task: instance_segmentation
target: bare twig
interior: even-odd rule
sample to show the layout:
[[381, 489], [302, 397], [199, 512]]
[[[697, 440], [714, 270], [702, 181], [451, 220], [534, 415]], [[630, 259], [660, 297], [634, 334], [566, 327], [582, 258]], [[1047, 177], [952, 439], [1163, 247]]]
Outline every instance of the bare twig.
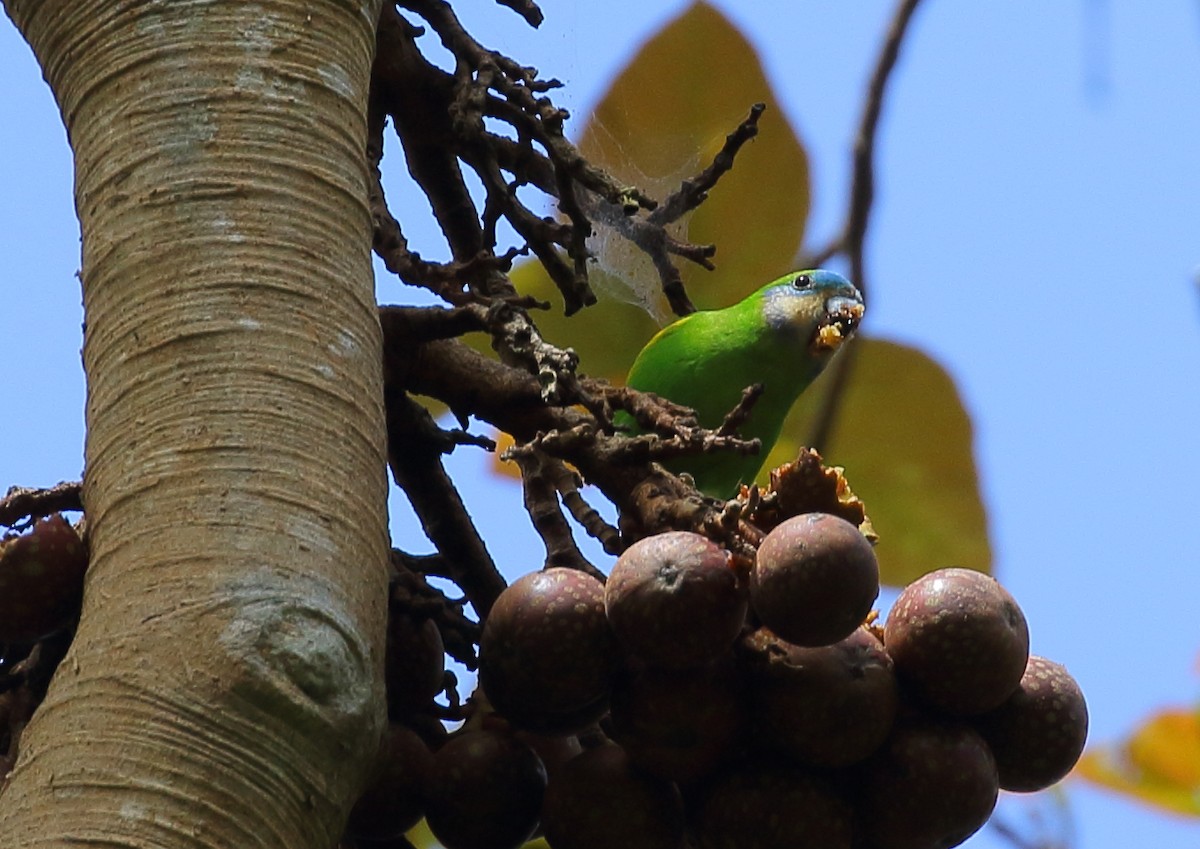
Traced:
[[752, 106], [747, 117], [726, 137], [726, 141], [709, 166], [694, 177], [684, 180], [679, 188], [648, 216], [649, 223], [663, 225], [674, 222], [700, 205], [707, 197], [708, 192], [716, 185], [719, 179], [733, 167], [736, 155], [744, 144], [758, 134], [758, 122], [766, 108], [765, 103], [759, 102]]
[[[389, 7], [381, 17], [373, 102], [393, 116], [414, 178], [427, 193], [441, 188], [446, 194], [433, 199], [434, 212], [454, 250], [457, 264], [495, 248], [498, 219], [505, 217], [537, 257], [562, 294], [567, 315], [596, 301], [588, 281], [588, 240], [594, 220], [607, 224], [648, 254], [659, 274], [664, 293], [676, 314], [693, 312], [673, 256], [712, 268], [713, 245], [694, 245], [671, 237], [664, 227], [700, 204], [723, 173], [728, 172], [740, 147], [756, 133], [761, 104], [733, 131], [711, 165], [670, 196], [665, 209], [635, 186], [626, 185], [586, 160], [562, 132], [568, 115], [541, 94], [559, 85], [556, 80], [540, 80], [535, 71], [479, 44], [464, 29], [449, 5], [439, 0], [405, 0], [400, 5], [423, 18], [457, 59], [453, 75], [426, 62], [413, 43], [418, 30]], [[386, 230], [376, 243], [391, 256], [388, 267], [457, 301], [453, 287], [444, 282], [446, 268], [401, 256], [407, 247], [398, 239], [399, 225], [376, 213], [376, 225]], [[517, 198], [515, 187], [529, 183], [557, 200], [564, 222], [542, 218]], [[466, 215], [472, 207], [463, 190], [460, 160], [476, 171], [487, 192], [482, 214]], [[504, 121], [516, 131], [516, 140], [486, 130], [485, 117]], [[492, 296], [499, 294], [500, 274], [487, 274], [472, 283]], [[510, 185], [505, 172], [516, 176]]]
[[387, 415], [389, 464], [396, 482], [406, 493], [427, 536], [443, 556], [452, 573], [449, 577], [462, 588], [479, 614], [484, 617], [505, 585], [485, 545], [440, 460], [440, 454], [446, 449], [446, 440], [426, 410], [410, 398], [398, 386], [386, 385], [385, 393]]
[[[449, 599], [437, 588], [429, 584], [422, 573], [409, 568], [414, 562], [413, 556], [392, 548], [391, 555], [393, 574], [390, 596], [390, 607], [392, 611], [418, 620], [433, 619], [442, 637], [447, 653], [470, 669], [476, 669], [477, 657], [474, 648], [480, 637], [480, 625], [466, 617], [462, 602]], [[414, 558], [418, 563], [425, 558]]]
[[620, 554], [622, 548], [619, 531], [607, 522], [603, 518], [583, 497], [579, 490], [583, 480], [562, 462], [553, 461], [547, 465], [549, 472], [554, 475], [553, 482], [561, 496], [563, 504], [590, 536], [600, 542], [605, 552], [612, 555]]
[[48, 489], [31, 488], [12, 486], [0, 501], [0, 525], [19, 528], [23, 528], [37, 519], [62, 511], [79, 511], [83, 510], [82, 499], [82, 482], [62, 482]]
[[533, 0], [497, 0], [498, 3], [511, 9], [521, 16], [525, 21], [535, 28], [539, 27], [544, 19], [543, 13]]
[[669, 259], [673, 254], [713, 270], [711, 259], [716, 250], [714, 245], [696, 245], [671, 239], [666, 227], [696, 208], [703, 202], [722, 176], [733, 167], [735, 158], [743, 145], [757, 134], [759, 121], [766, 104], [756, 103], [747, 116], [728, 136], [722, 148], [715, 156], [711, 164], [694, 177], [687, 179], [655, 209], [643, 217], [629, 215], [627, 211], [594, 200], [588, 210], [597, 221], [609, 227], [639, 247], [651, 260], [659, 275], [663, 291], [673, 312], [681, 316], [694, 312], [695, 308], [686, 293], [679, 271]]
[[896, 10], [868, 86], [864, 109], [854, 147], [854, 165], [851, 192], [851, 203], [845, 227], [845, 241], [852, 265], [852, 272], [865, 298], [866, 292], [862, 264], [864, 243], [874, 198], [874, 152], [879, 118], [881, 114], [887, 85], [899, 55], [900, 48], [913, 14], [921, 0], [901, 0]]
[[738, 404], [726, 416], [716, 432], [721, 435], [726, 436], [735, 435], [740, 427], [749, 416], [755, 403], [761, 398], [764, 390], [763, 384], [757, 383], [744, 389]]
[[503, 456], [516, 462], [521, 470], [525, 506], [538, 533], [546, 547], [545, 568], [564, 567], [582, 571], [601, 581], [605, 580], [604, 574], [585, 558], [576, 545], [569, 525], [560, 507], [554, 473], [551, 469], [554, 462], [540, 451], [527, 445], [510, 448]]
[[[895, 67], [906, 32], [920, 0], [899, 0], [868, 85], [864, 108], [854, 142], [853, 167], [849, 209], [842, 231], [833, 243], [814, 255], [811, 264], [820, 266], [836, 253], [843, 253], [848, 259], [851, 277], [866, 300], [869, 288], [865, 263], [864, 248], [874, 197], [874, 153], [877, 130], [888, 82]], [[831, 377], [813, 422], [807, 444], [819, 450], [827, 446], [856, 357], [857, 346], [852, 341], [830, 365]]]
[[[894, 12], [870, 78], [854, 143], [850, 200], [845, 221], [839, 234], [829, 245], [810, 255], [811, 264], [820, 265], [839, 253], [847, 254], [852, 260], [855, 253], [861, 255], [874, 198], [874, 151], [878, 125], [888, 82], [895, 67], [908, 26], [920, 0], [901, 0]], [[866, 293], [858, 274], [855, 279], [865, 297]]]

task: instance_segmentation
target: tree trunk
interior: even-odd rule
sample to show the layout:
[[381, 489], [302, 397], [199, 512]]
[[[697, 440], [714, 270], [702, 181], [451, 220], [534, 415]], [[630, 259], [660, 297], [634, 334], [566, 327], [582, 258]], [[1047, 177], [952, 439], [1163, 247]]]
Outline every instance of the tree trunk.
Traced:
[[91, 558], [80, 630], [42, 705], [21, 739], [20, 758], [0, 804], [0, 845], [8, 849], [57, 846], [331, 849], [359, 786], [385, 717], [381, 677], [386, 591], [386, 494], [379, 330], [373, 293], [365, 161], [365, 105], [379, 4], [373, 0], [155, 2], [128, 0], [5, 0], [5, 8], [33, 48], [58, 103], [74, 150], [86, 325], [83, 354], [88, 383], [85, 490]]

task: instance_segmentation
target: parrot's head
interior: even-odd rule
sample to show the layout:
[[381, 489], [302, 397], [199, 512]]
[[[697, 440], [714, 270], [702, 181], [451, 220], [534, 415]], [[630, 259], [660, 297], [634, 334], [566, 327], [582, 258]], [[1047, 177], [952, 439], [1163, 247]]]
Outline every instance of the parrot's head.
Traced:
[[810, 269], [791, 273], [765, 286], [760, 292], [764, 319], [771, 330], [803, 341], [809, 354], [818, 359], [827, 359], [852, 335], [860, 322], [865, 310], [861, 294], [851, 282], [837, 273], [822, 269]]

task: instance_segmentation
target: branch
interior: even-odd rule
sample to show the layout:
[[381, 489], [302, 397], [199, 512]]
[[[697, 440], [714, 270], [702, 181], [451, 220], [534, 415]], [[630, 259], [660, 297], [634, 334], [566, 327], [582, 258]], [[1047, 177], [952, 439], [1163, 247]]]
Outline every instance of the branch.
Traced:
[[12, 486], [0, 502], [0, 525], [11, 527], [23, 527], [35, 520], [61, 511], [79, 511], [83, 510], [82, 499], [82, 482], [62, 482], [48, 489], [41, 489]]
[[[722, 175], [729, 170], [740, 147], [756, 134], [760, 103], [730, 135], [710, 166], [682, 185], [662, 206], [635, 186], [626, 185], [586, 160], [563, 133], [568, 112], [555, 106], [543, 93], [560, 85], [556, 80], [539, 80], [536, 68], [524, 67], [500, 53], [486, 49], [465, 31], [449, 4], [438, 0], [405, 0], [400, 5], [423, 18], [457, 60], [453, 75], [425, 61], [413, 40], [421, 30], [405, 20], [390, 6], [380, 19], [373, 97], [382, 115], [392, 115], [413, 177], [429, 197], [458, 264], [494, 250], [498, 223], [503, 217], [526, 243], [519, 249], [536, 255], [562, 295], [567, 315], [596, 302], [588, 280], [588, 240], [595, 221], [607, 224], [648, 254], [659, 274], [662, 288], [674, 312], [682, 315], [694, 311], [672, 257], [678, 257], [711, 269], [714, 246], [685, 243], [670, 236], [665, 227], [700, 204]], [[409, 256], [392, 217], [376, 214], [377, 243], [390, 269], [461, 304], [461, 296], [447, 283], [447, 269]], [[500, 262], [486, 267], [480, 258], [466, 276], [454, 280], [490, 297], [507, 294]], [[520, 201], [516, 189], [529, 184], [556, 199], [563, 221], [549, 220]], [[465, 163], [479, 175], [486, 193], [481, 216], [466, 192], [459, 163]], [[487, 130], [485, 117], [507, 123], [515, 131], [516, 140]]]
[[736, 155], [744, 144], [758, 134], [758, 122], [766, 108], [765, 103], [760, 102], [753, 105], [747, 117], [726, 137], [726, 141], [709, 166], [693, 178], [684, 180], [679, 188], [667, 198], [660, 207], [649, 214], [648, 219], [649, 223], [664, 225], [675, 221], [696, 208], [707, 198], [708, 193], [725, 173], [732, 169]]
[[733, 410], [727, 415], [717, 430], [718, 434], [725, 436], [734, 435], [749, 416], [753, 407], [761, 397], [764, 391], [764, 386], [759, 382], [744, 389], [742, 396]]
[[[837, 253], [845, 254], [853, 261], [856, 255], [861, 266], [862, 252], [874, 198], [874, 151], [878, 125], [889, 80], [897, 62], [901, 45], [912, 17], [921, 0], [900, 0], [888, 28], [886, 36], [869, 81], [853, 149], [853, 165], [849, 206], [843, 228], [837, 237], [823, 249], [811, 255], [812, 264], [821, 265]], [[865, 298], [866, 291], [858, 274], [854, 278]]]
[[579, 490], [583, 480], [563, 463], [555, 461], [548, 465], [549, 474], [554, 475], [553, 484], [561, 495], [563, 504], [590, 536], [600, 542], [604, 551], [611, 555], [619, 555], [623, 549], [618, 529], [607, 523], [603, 518], [583, 497]]
[[643, 217], [629, 215], [627, 210], [622, 210], [593, 199], [589, 211], [597, 221], [611, 228], [636, 245], [650, 258], [659, 275], [663, 291], [673, 312], [680, 317], [695, 312], [695, 307], [687, 296], [680, 273], [670, 259], [672, 255], [684, 258], [710, 270], [714, 269], [711, 259], [716, 249], [714, 245], [697, 245], [681, 242], [672, 238], [665, 228], [702, 204], [720, 178], [733, 167], [735, 157], [745, 143], [758, 134], [758, 123], [766, 104], [756, 103], [747, 116], [728, 136], [722, 148], [715, 156], [711, 164], [694, 177], [685, 180], [659, 207]]
[[451, 578], [466, 594], [480, 616], [484, 617], [505, 584], [456, 489], [441, 463], [440, 456], [447, 448], [447, 437], [437, 427], [429, 413], [397, 386], [385, 383], [389, 465], [396, 483], [405, 491], [427, 536], [442, 555]]
[[[822, 265], [835, 254], [844, 254], [848, 259], [851, 277], [856, 283], [865, 301], [869, 290], [864, 254], [865, 243], [874, 197], [874, 154], [878, 125], [888, 84], [897, 61], [902, 43], [920, 0], [901, 0], [894, 13], [868, 85], [863, 114], [855, 137], [850, 202], [842, 232], [831, 244], [813, 256], [811, 265]], [[819, 450], [827, 446], [856, 357], [857, 346], [853, 341], [830, 365], [831, 378], [814, 419], [807, 444]]]
[[[406, 337], [404, 311], [381, 307], [380, 318], [385, 338], [385, 370], [387, 386], [440, 399], [459, 415], [472, 415], [512, 435], [518, 443], [525, 443], [577, 468], [587, 482], [594, 484], [620, 509], [622, 542], [671, 529], [703, 531], [714, 525], [725, 504], [699, 494], [693, 486], [654, 462], [652, 458], [723, 450], [758, 451], [758, 441], [744, 441], [699, 428], [666, 437], [650, 433], [633, 438], [607, 432], [589, 412], [577, 407], [546, 404], [536, 380], [527, 373], [482, 355], [457, 340], [439, 340], [413, 345]], [[589, 378], [586, 386], [607, 405], [631, 406], [643, 412], [669, 402], [625, 388], [608, 387], [605, 382]], [[717, 537], [732, 550], [748, 550], [749, 541], [732, 530], [728, 537]], [[447, 564], [455, 562], [453, 554], [438, 544]], [[671, 420], [669, 411], [657, 419], [665, 424]]]
[[544, 19], [543, 13], [533, 0], [497, 0], [498, 3], [511, 9], [519, 15], [529, 24], [535, 28], [539, 27]]
[[603, 582], [605, 575], [586, 559], [576, 545], [570, 527], [560, 507], [556, 483], [558, 476], [553, 468], [556, 462], [535, 448], [526, 445], [514, 447], [505, 452], [504, 459], [515, 460], [521, 471], [525, 506], [538, 533], [546, 547], [545, 568], [564, 567], [584, 572]]
[[463, 603], [448, 598], [437, 588], [429, 584], [422, 573], [411, 568], [412, 564], [421, 562], [426, 558], [416, 558], [397, 549], [391, 549], [391, 563], [393, 570], [389, 604], [397, 612], [417, 618], [434, 620], [442, 637], [447, 653], [470, 669], [478, 667], [474, 645], [478, 643], [481, 632], [481, 626], [467, 618], [463, 611]]

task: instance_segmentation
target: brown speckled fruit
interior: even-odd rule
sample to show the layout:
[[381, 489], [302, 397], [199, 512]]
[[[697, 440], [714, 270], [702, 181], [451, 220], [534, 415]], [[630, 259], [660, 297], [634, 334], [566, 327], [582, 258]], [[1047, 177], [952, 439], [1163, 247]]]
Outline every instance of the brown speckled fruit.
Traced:
[[956, 715], [971, 715], [985, 712], [999, 706], [1018, 687], [1028, 659], [1029, 636], [1025, 617], [1014, 599], [994, 578], [972, 570], [948, 567], [928, 574], [904, 588], [889, 614], [885, 625], [885, 644], [903, 686], [931, 707]]
[[352, 809], [346, 829], [356, 837], [371, 839], [384, 839], [393, 837], [413, 827], [423, 816], [423, 791], [433, 766], [433, 755], [423, 741], [414, 731], [395, 723], [384, 735], [369, 786]]
[[679, 531], [663, 533], [637, 541], [616, 560], [605, 588], [605, 606], [608, 619], [621, 644], [631, 654], [649, 665], [676, 668], [701, 665], [712, 660], [729, 648], [741, 629], [747, 610], [746, 587], [730, 564], [729, 554], [707, 538], [695, 533]]
[[1000, 707], [972, 721], [988, 743], [997, 761], [1001, 788], [1009, 791], [1030, 792], [1045, 789], [1064, 777], [1079, 759], [1086, 741], [1088, 725], [1088, 712], [1083, 693], [1076, 682], [1061, 664], [1036, 656], [1031, 656], [1018, 688]]
[[875, 849], [949, 849], [963, 842], [986, 822], [995, 806], [999, 790], [995, 762], [985, 741], [963, 722], [915, 722], [898, 724], [881, 750], [862, 765], [857, 811], [864, 844]]
[[78, 612], [88, 560], [86, 548], [74, 528], [58, 513], [36, 522], [28, 533], [0, 540], [0, 642], [19, 642], [39, 639], [67, 625]]
[[399, 612], [390, 612], [388, 622], [385, 674], [389, 715], [395, 719], [428, 708], [444, 686], [445, 658], [443, 641], [436, 624], [430, 619], [418, 620]]
[[635, 765], [654, 775], [683, 783], [689, 783], [708, 775], [731, 756], [745, 722], [742, 688], [732, 661], [725, 659], [709, 666], [680, 670], [647, 668], [622, 674], [613, 690], [611, 712], [614, 739], [625, 748]]
[[574, 733], [596, 720], [605, 712], [619, 653], [604, 612], [602, 583], [583, 572], [560, 567], [526, 574], [501, 593], [487, 617], [480, 644], [480, 682], [493, 707], [517, 728], [542, 733]]
[[878, 565], [871, 545], [854, 524], [825, 513], [809, 513], [790, 518], [773, 529], [760, 545], [751, 577], [751, 604], [763, 623], [788, 642], [803, 646], [830, 645], [848, 636], [863, 623], [879, 593]]
[[514, 730], [514, 737], [531, 747], [540, 758], [547, 772], [548, 780], [552, 780], [563, 767], [581, 753], [583, 749], [578, 737], [574, 735], [543, 735], [521, 730]]
[[863, 627], [858, 629], [847, 638], [829, 646], [805, 648], [786, 643], [767, 628], [761, 628], [739, 642], [739, 664], [748, 683], [752, 737], [759, 750], [783, 753], [800, 762], [817, 766], [844, 767], [867, 758], [883, 743], [892, 727], [897, 710], [898, 692], [892, 663], [879, 640]]
[[684, 818], [683, 803], [678, 788], [671, 782], [653, 777], [635, 769], [623, 749], [615, 745], [604, 745], [584, 752], [570, 761], [548, 781], [540, 820], [546, 839], [553, 849], [680, 849], [684, 839]]
[[545, 768], [532, 749], [509, 734], [491, 730], [476, 730], [461, 733], [452, 738], [436, 753], [426, 792], [426, 821], [434, 835], [448, 849], [514, 849], [526, 841], [536, 828], [546, 782]]
[[782, 849], [786, 847], [821, 849], [848, 849], [852, 845], [853, 813], [851, 806], [823, 779], [797, 768], [751, 763], [724, 774], [715, 780], [702, 801], [697, 819], [696, 829], [701, 849]]

